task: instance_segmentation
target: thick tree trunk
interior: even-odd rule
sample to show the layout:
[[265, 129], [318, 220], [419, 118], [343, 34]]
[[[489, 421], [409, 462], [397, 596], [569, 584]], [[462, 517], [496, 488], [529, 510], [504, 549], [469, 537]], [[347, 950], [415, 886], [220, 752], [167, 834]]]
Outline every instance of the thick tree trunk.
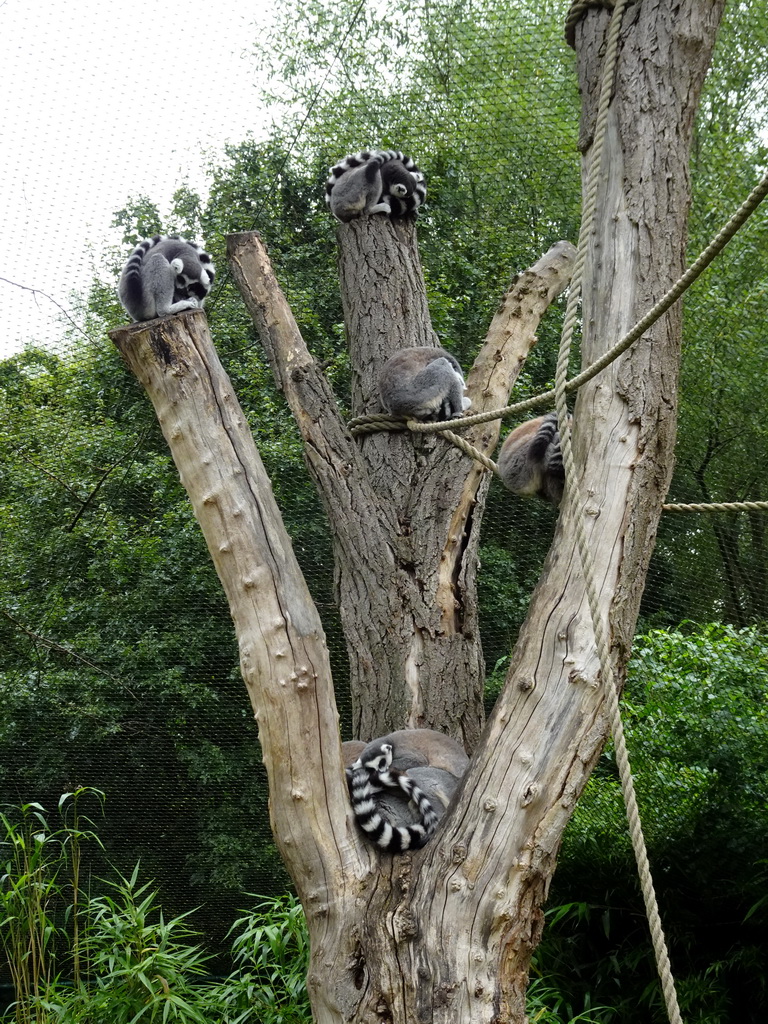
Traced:
[[204, 313], [195, 310], [173, 317], [134, 325], [110, 333], [123, 358], [146, 389], [190, 499], [230, 605], [239, 644], [242, 672], [254, 710], [269, 778], [272, 827], [283, 859], [303, 889], [323, 890], [331, 867], [323, 852], [329, 834], [343, 826], [349, 812], [346, 789], [339, 766], [341, 756], [337, 713], [324, 634], [273, 496], [271, 486], [235, 394], [213, 348]]
[[[461, 739], [469, 751], [476, 745], [482, 724], [482, 690], [484, 672], [477, 617], [476, 579], [479, 532], [490, 473], [441, 436], [386, 432], [364, 435], [354, 442], [338, 415], [332, 393], [302, 341], [257, 234], [231, 235], [229, 249], [234, 275], [259, 331], [274, 372], [303, 434], [307, 463], [323, 499], [333, 532], [338, 599], [350, 660], [355, 736], [366, 740], [403, 726], [432, 727]], [[377, 380], [380, 367], [397, 348], [437, 343], [430, 322], [413, 224], [377, 217], [352, 222], [339, 228], [343, 290], [352, 364], [354, 413], [379, 412]], [[575, 249], [568, 243], [560, 243], [511, 284], [467, 380], [474, 411], [502, 407], [533, 343], [540, 318], [568, 282]], [[489, 456], [499, 440], [499, 420], [467, 430], [464, 437]]]
[[[412, 878], [411, 915], [420, 923], [419, 948], [434, 951], [433, 985], [428, 993], [414, 981], [412, 1006], [402, 1019], [523, 1022], [528, 963], [541, 929], [541, 903], [546, 894], [564, 828], [606, 737], [599, 669], [575, 539], [575, 515], [586, 522], [618, 679], [623, 677], [662, 504], [672, 472], [680, 338], [679, 305], [623, 356], [579, 392], [576, 404], [574, 442], [581, 501], [561, 515], [553, 546], [512, 659], [507, 682], [472, 763], [458, 805]], [[621, 337], [677, 279], [683, 267], [690, 190], [688, 168], [693, 119], [724, 3], [681, 2], [674, 7], [647, 0], [627, 10], [615, 92], [610, 110], [603, 172], [597, 203], [600, 216], [586, 268], [583, 308], [583, 359], [589, 364]], [[576, 30], [587, 137], [608, 14], [589, 8]], [[483, 814], [468, 832], [463, 816], [479, 806]], [[435, 875], [446, 883], [435, 900]]]
[[[407, 1024], [523, 1024], [528, 967], [563, 830], [606, 736], [603, 696], [574, 534], [577, 516], [587, 523], [618, 677], [623, 672], [660, 510], [671, 471], [680, 326], [678, 309], [578, 394], [574, 440], [581, 500], [566, 506], [505, 686], [454, 804], [425, 850], [390, 859], [363, 842], [352, 825], [341, 767], [337, 717], [322, 632], [247, 429], [198, 311], [112, 333], [120, 349], [149, 392], [228, 595], [269, 774], [273, 830], [306, 910], [313, 951], [308, 981], [317, 1024], [352, 1022]], [[354, 442], [336, 415], [332, 395], [304, 346], [254, 236], [236, 236], [230, 243], [235, 272], [305, 439], [308, 463], [324, 495], [343, 566], [339, 573], [342, 601], [374, 602], [370, 618], [384, 633], [361, 622], [361, 680], [376, 677], [380, 653], [386, 686], [370, 695], [420, 722], [419, 701], [431, 700], [422, 672], [433, 672], [431, 684], [453, 686], [461, 663], [473, 677], [466, 696], [477, 693], [469, 647], [453, 656], [450, 638], [475, 630], [474, 610], [450, 606], [446, 593], [462, 598], [462, 579], [472, 580], [480, 474], [440, 438], [378, 437]], [[645, 0], [629, 8], [609, 124], [605, 167], [598, 204], [601, 216], [586, 274], [583, 317], [585, 362], [607, 349], [667, 288], [682, 266], [689, 192], [687, 170], [692, 120], [722, 8], [719, 2]], [[591, 98], [607, 15], [589, 7], [575, 30], [583, 92]], [[476, 408], [507, 384], [508, 348], [499, 375], [492, 369], [496, 342], [489, 337], [469, 379]], [[368, 367], [359, 347], [355, 393], [361, 408], [370, 409], [375, 364], [385, 357], [384, 320]], [[391, 343], [417, 344], [430, 337], [421, 300], [411, 292], [396, 292], [414, 322]], [[342, 245], [367, 253], [381, 227], [372, 223], [342, 228]], [[476, 711], [465, 717], [452, 709], [444, 724], [471, 741], [479, 725]], [[418, 514], [429, 520], [418, 541], [432, 546], [431, 565], [411, 539]], [[409, 227], [383, 224], [391, 242], [410, 250]], [[448, 677], [440, 674], [434, 654], [447, 639]], [[495, 438], [496, 426], [476, 428], [475, 444]], [[431, 503], [428, 516], [408, 495], [411, 487]], [[387, 483], [397, 500], [385, 501], [385, 466], [399, 474]], [[349, 344], [362, 347], [364, 316]], [[347, 606], [344, 625], [357, 629], [354, 612]], [[587, 101], [584, 138], [590, 139], [590, 105]], [[449, 559], [450, 572], [441, 578], [440, 558]], [[421, 581], [430, 589], [413, 597]], [[374, 715], [371, 730], [385, 729]]]

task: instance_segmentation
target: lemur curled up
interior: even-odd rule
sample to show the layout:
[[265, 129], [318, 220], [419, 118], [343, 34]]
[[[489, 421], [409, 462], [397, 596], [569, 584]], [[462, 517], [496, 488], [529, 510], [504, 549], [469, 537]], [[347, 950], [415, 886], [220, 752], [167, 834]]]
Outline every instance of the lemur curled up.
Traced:
[[[365, 757], [357, 760], [347, 771], [348, 785], [354, 814], [359, 825], [371, 840], [387, 852], [398, 852], [423, 847], [434, 832], [438, 817], [429, 799], [405, 772], [392, 767], [393, 749], [391, 744], [381, 743]], [[388, 789], [401, 790], [417, 808], [419, 819], [415, 824], [400, 825], [394, 824], [381, 812], [379, 797]]]
[[[355, 740], [344, 742], [342, 749], [355, 816], [367, 835], [383, 849], [394, 852], [423, 845], [435, 830], [423, 799], [428, 801], [436, 821], [442, 817], [468, 765], [467, 755], [457, 741], [436, 731], [427, 729], [406, 729], [396, 731], [365, 744]], [[421, 795], [418, 799], [412, 796], [410, 788], [403, 788], [403, 778], [413, 783]], [[416, 827], [415, 843], [408, 830]], [[383, 778], [377, 770], [383, 766], [387, 777]], [[399, 829], [405, 829], [408, 834], [405, 840]], [[398, 775], [397, 787], [391, 784]]]
[[471, 404], [471, 400], [464, 396], [465, 384], [461, 368], [455, 357], [445, 349], [429, 347], [415, 347], [399, 350], [384, 364], [379, 379], [380, 398], [384, 407], [391, 415], [417, 419], [442, 421], [460, 416]]
[[331, 168], [326, 184], [326, 200], [334, 216], [344, 223], [359, 216], [380, 213], [399, 218], [415, 214], [427, 195], [424, 177], [412, 159], [398, 150], [366, 150], [359, 153], [349, 155]]
[[202, 248], [177, 236], [162, 236], [158, 235], [137, 245], [124, 267], [118, 286], [118, 297], [133, 321], [145, 321], [190, 309], [201, 308], [213, 284], [215, 271], [211, 258]]

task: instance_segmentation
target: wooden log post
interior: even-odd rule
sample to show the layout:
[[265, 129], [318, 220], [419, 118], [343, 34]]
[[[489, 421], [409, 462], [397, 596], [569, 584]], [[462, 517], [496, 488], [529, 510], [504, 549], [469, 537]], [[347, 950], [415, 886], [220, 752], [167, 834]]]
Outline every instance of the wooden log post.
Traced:
[[[148, 392], [228, 599], [239, 645], [242, 672], [256, 719], [269, 783], [271, 824], [277, 846], [303, 903], [313, 941], [313, 956], [322, 962], [350, 956], [351, 943], [340, 938], [348, 928], [356, 893], [356, 880], [371, 873], [371, 851], [361, 843], [353, 821], [342, 770], [339, 728], [327, 648], [320, 620], [299, 567], [245, 417], [215, 351], [203, 311], [191, 312], [115, 330], [110, 334], [124, 360]], [[310, 987], [319, 1020], [339, 1021], [339, 1006], [324, 993], [325, 968], [310, 972]]]

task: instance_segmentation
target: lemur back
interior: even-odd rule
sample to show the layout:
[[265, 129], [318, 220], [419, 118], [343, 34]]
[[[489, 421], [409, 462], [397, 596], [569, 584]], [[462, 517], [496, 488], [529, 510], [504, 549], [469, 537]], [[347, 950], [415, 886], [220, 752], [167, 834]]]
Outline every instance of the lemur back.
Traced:
[[424, 177], [412, 159], [398, 150], [366, 150], [359, 153], [349, 155], [331, 169], [326, 184], [326, 200], [334, 216], [342, 222], [347, 222], [358, 216], [376, 213], [384, 213], [392, 217], [403, 217], [414, 215], [426, 197]]
[[202, 248], [177, 236], [162, 236], [158, 235], [137, 245], [124, 267], [118, 286], [118, 293], [121, 303], [134, 321], [145, 321], [184, 310], [201, 307], [213, 284], [215, 272], [211, 258]]
[[471, 400], [464, 395], [465, 383], [461, 368], [454, 356], [445, 349], [422, 346], [397, 351], [385, 364], [379, 376], [379, 389], [382, 406], [392, 415], [424, 420], [446, 420], [461, 416], [464, 411], [471, 406]]
[[536, 495], [556, 505], [560, 503], [564, 490], [565, 473], [562, 458], [557, 414], [553, 412], [523, 423], [509, 434], [502, 445], [498, 461], [498, 471], [504, 485], [515, 494], [526, 496]]
[[[392, 768], [393, 747], [383, 742], [365, 761], [358, 760], [346, 771], [353, 810], [356, 820], [368, 837], [382, 849], [391, 852], [399, 852], [424, 846], [435, 830], [438, 817], [428, 797], [404, 772]], [[417, 808], [420, 819], [417, 823], [406, 825], [394, 825], [383, 815], [377, 798], [389, 789], [401, 789]]]

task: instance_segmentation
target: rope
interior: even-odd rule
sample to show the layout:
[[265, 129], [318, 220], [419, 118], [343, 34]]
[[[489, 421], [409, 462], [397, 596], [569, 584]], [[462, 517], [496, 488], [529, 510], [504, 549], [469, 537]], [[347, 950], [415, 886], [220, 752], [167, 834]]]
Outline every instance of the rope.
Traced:
[[600, 671], [630, 832], [644, 898], [658, 970], [669, 1019], [674, 1024], [682, 1022], [648, 860], [636, 799], [611, 659], [609, 640], [600, 612], [600, 598], [583, 515], [577, 508], [581, 503], [576, 479], [566, 398], [568, 387], [567, 370], [581, 294], [582, 273], [594, 225], [606, 127], [618, 52], [619, 33], [627, 0], [618, 0], [609, 26], [593, 145], [588, 169], [583, 213], [576, 258], [566, 309], [556, 372], [555, 400], [561, 431], [561, 446], [566, 478], [566, 500], [573, 510], [577, 541], [600, 666]]
[[768, 511], [768, 501], [746, 501], [744, 502], [717, 503], [679, 504], [664, 504], [661, 508], [666, 512], [729, 512], [752, 511]]
[[403, 419], [386, 414], [372, 414], [370, 415], [357, 417], [349, 421], [348, 426], [353, 437], [383, 431], [403, 431], [408, 429], [407, 422]]
[[565, 37], [569, 46], [575, 48], [575, 28], [577, 23], [590, 7], [601, 7], [612, 11], [616, 7], [615, 0], [574, 0], [566, 17], [565, 24]]
[[[768, 195], [768, 173], [766, 173], [735, 213], [677, 281], [640, 321], [605, 354], [564, 385], [566, 393], [570, 394], [597, 375], [645, 333], [681, 296], [715, 259]], [[553, 389], [503, 408], [479, 413], [446, 422], [426, 423], [419, 424], [420, 432], [441, 432], [452, 428], [461, 429], [496, 419], [505, 419], [544, 406], [553, 404], [557, 392]], [[406, 430], [402, 420], [382, 414], [356, 417], [349, 425], [354, 436], [379, 430]], [[571, 283], [571, 293], [576, 275], [575, 267]]]
[[[447, 421], [442, 424], [442, 435], [468, 456], [474, 459], [491, 472], [498, 475], [498, 469], [496, 463], [474, 446], [451, 430], [446, 427], [463, 422], [459, 419]], [[425, 423], [414, 420], [408, 420], [406, 425], [409, 430], [416, 433], [428, 433], [433, 432], [429, 428], [433, 427], [434, 423]]]
[[[355, 418], [348, 423], [353, 437], [384, 431], [392, 432], [409, 430], [414, 433], [430, 433], [435, 424], [412, 420], [406, 420], [385, 414], [374, 414]], [[497, 475], [498, 471], [496, 463], [468, 441], [458, 435], [448, 428], [464, 422], [460, 418], [440, 423], [442, 435], [468, 456], [481, 464], [484, 468]]]

